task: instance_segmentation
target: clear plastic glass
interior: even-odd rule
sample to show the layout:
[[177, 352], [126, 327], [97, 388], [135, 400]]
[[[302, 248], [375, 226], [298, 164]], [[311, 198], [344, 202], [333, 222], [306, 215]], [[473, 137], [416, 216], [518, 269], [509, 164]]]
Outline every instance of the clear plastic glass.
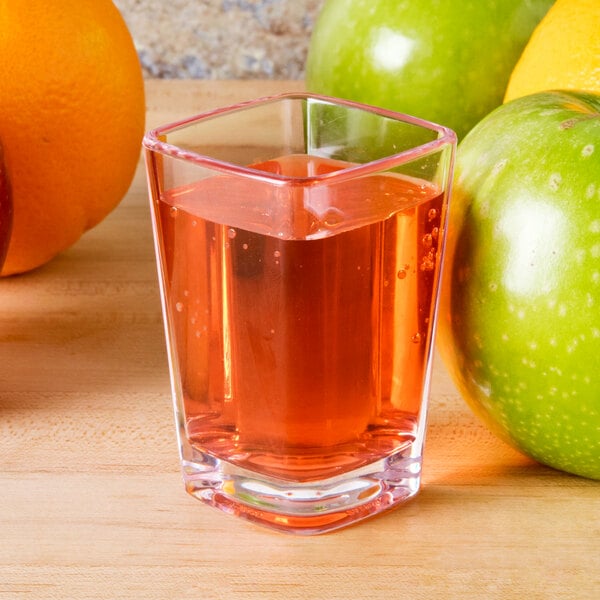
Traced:
[[153, 130], [144, 139], [158, 265], [178, 437], [186, 489], [190, 494], [224, 511], [282, 531], [313, 535], [351, 524], [411, 498], [419, 490], [436, 310], [449, 191], [456, 141], [453, 131], [415, 118], [336, 99], [307, 94], [287, 94], [220, 109]]

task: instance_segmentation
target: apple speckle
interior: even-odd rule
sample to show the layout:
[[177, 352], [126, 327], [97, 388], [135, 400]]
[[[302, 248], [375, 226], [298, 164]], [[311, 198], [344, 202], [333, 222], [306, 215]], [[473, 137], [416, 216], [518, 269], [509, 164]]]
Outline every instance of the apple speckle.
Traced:
[[527, 367], [533, 369], [537, 368], [537, 363], [527, 357], [523, 357], [521, 360], [522, 364]]
[[588, 144], [583, 147], [581, 154], [584, 157], [588, 157], [592, 155], [595, 149], [595, 148], [593, 144]]
[[586, 257], [586, 251], [582, 249], [576, 249], [574, 253], [574, 257], [578, 265], [579, 264], [580, 265], [585, 261]]
[[592, 199], [594, 196], [596, 192], [596, 186], [594, 183], [590, 183], [587, 187], [586, 189], [586, 193], [585, 194], [587, 199]]
[[552, 191], [558, 191], [559, 187], [562, 182], [562, 177], [560, 173], [554, 173], [550, 175], [549, 182], [549, 186]]

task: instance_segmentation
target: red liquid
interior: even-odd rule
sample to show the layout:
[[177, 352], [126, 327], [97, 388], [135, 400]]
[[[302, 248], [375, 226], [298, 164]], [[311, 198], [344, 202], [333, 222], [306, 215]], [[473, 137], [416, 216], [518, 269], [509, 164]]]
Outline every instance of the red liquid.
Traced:
[[[390, 174], [369, 176], [325, 188], [288, 187], [266, 193], [266, 186], [230, 176], [213, 176], [191, 186], [177, 190], [158, 202], [171, 347], [180, 376], [187, 438], [198, 449], [241, 466], [283, 477], [306, 480], [347, 471], [412, 443], [421, 404], [426, 354], [430, 337], [431, 300], [436, 276], [436, 254], [442, 204], [440, 190], [425, 182]], [[261, 164], [260, 169], [301, 176], [333, 171], [348, 165], [335, 161], [296, 155]]]

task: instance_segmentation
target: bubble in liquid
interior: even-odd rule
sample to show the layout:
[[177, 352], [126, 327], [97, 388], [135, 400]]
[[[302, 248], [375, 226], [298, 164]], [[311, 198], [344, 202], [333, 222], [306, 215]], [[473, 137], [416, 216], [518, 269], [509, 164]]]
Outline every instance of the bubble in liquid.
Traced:
[[242, 246], [243, 249], [246, 250], [248, 249], [249, 245], [246, 243], [245, 242]]
[[233, 239], [236, 237], [237, 233], [235, 229], [233, 228], [229, 228], [227, 234], [227, 235], [229, 239]]
[[177, 216], [178, 212], [178, 208], [174, 206], [171, 206], [169, 210], [169, 213], [172, 218], [178, 217]]
[[432, 271], [435, 267], [435, 263], [436, 253], [435, 249], [431, 249], [428, 253], [423, 259], [420, 265], [420, 271]]
[[437, 240], [439, 236], [439, 229], [438, 227], [434, 227], [432, 230], [431, 235], [434, 240]]
[[181, 302], [177, 302], [175, 306], [175, 307], [178, 312], [182, 312], [184, 307], [183, 303]]
[[428, 217], [429, 221], [430, 221], [434, 220], [437, 216], [437, 210], [433, 208], [431, 209], [430, 209], [428, 213]]
[[411, 341], [416, 344], [417, 344], [421, 343], [422, 339], [422, 337], [420, 333], [416, 333], [411, 337]]
[[425, 234], [422, 239], [422, 243], [425, 248], [430, 248], [433, 244], [433, 238], [431, 234]]
[[281, 252], [277, 250], [275, 251], [274, 251], [273, 255], [275, 258], [279, 258], [281, 256]]
[[327, 227], [334, 227], [338, 225], [342, 222], [344, 217], [344, 213], [338, 209], [334, 208], [330, 208], [325, 214], [322, 220], [323, 224]]
[[432, 271], [434, 268], [434, 262], [428, 259], [424, 259], [422, 263], [421, 262], [420, 270], [424, 272], [427, 271]]
[[407, 275], [407, 271], [404, 269], [400, 269], [397, 274], [398, 279], [405, 279]]

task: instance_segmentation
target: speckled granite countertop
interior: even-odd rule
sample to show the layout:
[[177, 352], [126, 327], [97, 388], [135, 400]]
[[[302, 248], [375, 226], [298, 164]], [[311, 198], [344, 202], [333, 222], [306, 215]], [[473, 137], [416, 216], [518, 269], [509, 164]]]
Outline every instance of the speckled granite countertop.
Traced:
[[146, 77], [171, 78], [234, 79], [299, 79], [303, 77], [308, 44], [313, 25], [324, 0], [114, 0], [115, 5], [121, 10], [135, 41]]

